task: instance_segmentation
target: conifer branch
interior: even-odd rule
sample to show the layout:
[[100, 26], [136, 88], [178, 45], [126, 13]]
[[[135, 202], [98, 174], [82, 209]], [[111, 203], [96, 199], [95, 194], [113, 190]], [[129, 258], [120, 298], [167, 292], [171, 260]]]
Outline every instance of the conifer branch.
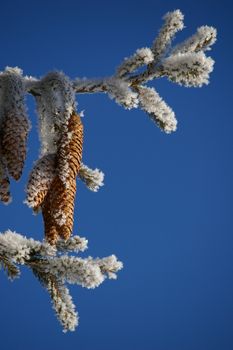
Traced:
[[213, 59], [205, 55], [216, 41], [216, 28], [205, 26], [198, 28], [195, 34], [181, 43], [172, 47], [172, 42], [177, 32], [184, 28], [183, 15], [180, 10], [167, 13], [164, 17], [164, 24], [150, 47], [144, 47], [138, 50], [120, 64], [112, 76], [95, 79], [78, 78], [73, 81], [63, 73], [57, 71], [49, 73], [40, 79], [24, 75], [21, 69], [7, 67], [0, 75], [0, 201], [6, 204], [11, 202], [10, 187], [11, 178], [17, 180], [21, 177], [26, 156], [28, 134], [30, 127], [24, 96], [29, 93], [35, 97], [38, 118], [41, 147], [39, 157], [30, 174], [26, 189], [26, 204], [36, 213], [41, 210], [44, 221], [45, 241], [40, 242], [23, 236], [9, 230], [0, 235], [0, 264], [6, 271], [11, 280], [20, 275], [19, 265], [24, 265], [31, 269], [33, 273], [50, 295], [57, 316], [65, 331], [73, 331], [78, 324], [78, 315], [66, 284], [76, 284], [86, 288], [97, 288], [106, 278], [115, 279], [117, 273], [123, 266], [114, 255], [102, 259], [89, 257], [84, 259], [70, 254], [84, 251], [87, 247], [87, 240], [78, 236], [71, 237], [73, 229], [74, 207], [76, 191], [76, 178], [80, 179], [91, 190], [95, 192], [103, 185], [104, 175], [100, 170], [88, 168], [83, 162], [82, 156], [83, 146], [83, 121], [77, 111], [76, 94], [87, 93], [105, 93], [117, 103], [126, 109], [139, 108], [146, 112], [159, 128], [167, 133], [175, 131], [177, 127], [177, 121], [174, 112], [160, 96], [154, 87], [148, 87], [146, 82], [165, 77], [172, 82], [188, 87], [200, 87], [209, 82], [209, 77], [214, 65]]
[[[206, 56], [204, 52], [209, 50], [216, 40], [216, 29], [209, 26], [203, 26], [197, 29], [195, 34], [180, 44], [176, 45], [172, 48], [172, 42], [176, 34], [184, 28], [184, 17], [180, 10], [176, 10], [167, 14], [163, 17], [164, 24], [150, 47], [146, 47], [139, 49], [131, 56], [123, 61], [116, 70], [116, 73], [109, 77], [95, 79], [79, 78], [75, 79], [72, 83], [73, 91], [78, 94], [85, 93], [106, 93], [119, 104], [127, 109], [140, 108], [145, 111], [153, 110], [153, 114], [159, 116], [164, 115], [165, 101], [163, 104], [159, 103], [154, 104], [154, 99], [150, 98], [144, 99], [139, 92], [143, 90], [143, 95], [148, 88], [145, 84], [149, 81], [163, 77], [167, 77], [171, 81], [187, 87], [199, 87], [209, 83], [209, 76], [213, 69], [214, 62], [211, 58]], [[34, 94], [36, 98], [40, 98], [40, 93], [37, 88], [40, 86], [40, 80], [31, 77], [27, 77], [24, 82], [27, 87], [27, 91]], [[175, 132], [177, 123], [174, 112], [169, 112], [172, 119], [172, 123], [168, 128], [166, 123], [160, 122], [158, 117], [156, 124], [167, 133]], [[139, 68], [142, 70], [138, 73]], [[153, 115], [149, 112], [150, 117]]]
[[19, 270], [18, 265], [24, 265], [30, 268], [42, 285], [48, 292], [50, 296], [57, 316], [65, 331], [74, 331], [78, 323], [78, 315], [66, 284], [76, 284], [86, 288], [91, 289], [98, 287], [106, 278], [115, 279], [117, 273], [123, 266], [121, 262], [113, 255], [102, 259], [98, 258], [95, 259], [90, 257], [84, 259], [73, 255], [69, 255], [69, 253], [76, 253], [84, 251], [87, 247], [87, 240], [78, 236], [74, 236], [66, 241], [60, 240], [56, 241], [56, 246], [53, 247], [45, 242], [42, 243], [31, 238], [30, 239], [9, 230], [0, 235], [0, 264], [6, 269], [9, 279], [13, 280], [14, 278], [19, 276]]

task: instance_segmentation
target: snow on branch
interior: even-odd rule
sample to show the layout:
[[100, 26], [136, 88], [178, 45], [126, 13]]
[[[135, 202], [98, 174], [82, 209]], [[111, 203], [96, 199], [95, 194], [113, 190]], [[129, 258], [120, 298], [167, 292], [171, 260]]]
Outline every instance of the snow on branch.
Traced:
[[56, 247], [59, 252], [76, 252], [76, 253], [85, 251], [87, 249], [87, 245], [88, 243], [87, 239], [79, 237], [80, 236], [76, 235], [72, 237], [71, 237], [66, 241], [62, 240], [58, 240], [56, 244]]
[[143, 49], [138, 49], [135, 54], [131, 57], [127, 58], [126, 57], [124, 61], [117, 69], [117, 75], [120, 77], [124, 77], [125, 75], [130, 73], [136, 70], [140, 67], [144, 65], [148, 65], [150, 63], [154, 61], [154, 56], [150, 48], [141, 48]]
[[138, 98], [137, 93], [133, 92], [129, 87], [128, 83], [123, 80], [115, 78], [112, 78], [105, 81], [105, 85], [110, 98], [115, 99], [116, 102], [121, 105], [127, 109], [136, 108], [138, 105]]
[[[216, 29], [210, 26], [200, 26], [195, 34], [180, 44], [172, 47], [172, 41], [177, 33], [184, 28], [184, 17], [180, 10], [176, 10], [169, 12], [163, 17], [164, 23], [158, 34], [157, 38], [153, 42], [150, 47], [145, 47], [137, 50], [129, 58], [125, 58], [116, 70], [115, 74], [109, 77], [93, 79], [83, 78], [77, 78], [72, 83], [73, 90], [77, 93], [106, 93], [119, 104], [128, 109], [137, 108], [141, 108], [145, 111], [149, 110], [150, 106], [140, 103], [137, 88], [141, 86], [146, 87], [146, 83], [157, 78], [166, 77], [170, 80], [179, 84], [186, 86], [198, 87], [208, 83], [210, 74], [213, 69], [214, 61], [210, 57], [206, 57], [204, 53], [215, 43], [217, 34]], [[37, 99], [37, 91], [38, 79], [30, 77], [25, 77], [25, 84], [27, 91], [34, 94]], [[157, 125], [167, 133], [167, 129], [162, 128], [158, 122]], [[173, 127], [169, 131], [174, 131], [177, 129]], [[137, 72], [140, 67], [140, 73]]]
[[75, 96], [70, 79], [61, 72], [51, 72], [39, 81], [36, 81], [34, 88], [34, 93], [36, 101], [39, 120], [39, 129], [42, 149], [41, 150], [41, 155], [49, 153], [56, 153], [61, 135], [69, 119], [71, 114], [76, 108]]
[[143, 110], [147, 112], [151, 119], [163, 130], [167, 133], [169, 133], [176, 130], [177, 122], [174, 113], [170, 107], [166, 104], [155, 90], [154, 88], [150, 88], [142, 86], [138, 88], [140, 106]]
[[9, 230], [4, 233], [0, 234], [0, 262], [7, 272], [10, 279], [20, 276], [20, 271], [17, 265], [25, 265], [31, 269], [40, 282], [49, 293], [57, 316], [63, 327], [64, 331], [74, 331], [78, 323], [78, 316], [73, 303], [66, 284], [77, 284], [89, 289], [98, 287], [106, 278], [115, 279], [117, 273], [123, 266], [121, 262], [113, 255], [102, 259], [89, 257], [83, 259], [67, 253], [84, 251], [87, 247], [87, 240], [78, 236], [74, 236], [66, 241], [58, 241], [56, 247], [51, 247], [48, 243], [37, 241], [31, 238], [30, 239]]
[[161, 29], [157, 37], [154, 41], [152, 45], [152, 51], [154, 55], [154, 59], [156, 64], [162, 57], [170, 47], [172, 40], [177, 32], [183, 29], [184, 25], [183, 21], [184, 17], [180, 10], [176, 10], [172, 12], [168, 12], [163, 18], [164, 20], [164, 24]]
[[160, 68], [161, 75], [166, 76], [173, 82], [183, 85], [187, 87], [200, 87], [204, 84], [209, 84], [209, 75], [213, 70], [214, 61], [211, 57], [207, 57], [203, 52], [191, 53], [178, 53], [169, 57], [163, 61], [163, 63]]
[[202, 26], [198, 28], [196, 33], [192, 36], [183, 42], [174, 47], [173, 51], [172, 49], [172, 54], [191, 52], [196, 52], [210, 50], [212, 45], [215, 43], [216, 39], [217, 32], [216, 29], [210, 26]]
[[78, 314], [75, 309], [75, 305], [73, 303], [72, 298], [69, 293], [69, 290], [60, 279], [54, 276], [53, 274], [45, 273], [35, 268], [31, 268], [34, 275], [39, 281], [43, 287], [47, 290], [51, 298], [52, 303], [57, 317], [61, 324], [64, 332], [70, 331], [74, 331], [78, 324], [79, 319]]
[[104, 173], [98, 169], [97, 168], [95, 169], [94, 170], [83, 164], [81, 164], [80, 170], [78, 175], [79, 177], [86, 185], [91, 191], [96, 192], [105, 184], [103, 182], [104, 178]]

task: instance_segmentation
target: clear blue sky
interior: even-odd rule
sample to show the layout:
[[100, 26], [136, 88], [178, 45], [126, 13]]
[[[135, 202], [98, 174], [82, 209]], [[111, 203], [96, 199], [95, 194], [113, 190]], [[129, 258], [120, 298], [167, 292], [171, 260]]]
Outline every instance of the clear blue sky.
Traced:
[[[7, 65], [21, 67], [25, 74], [40, 76], [54, 69], [62, 70], [71, 77], [94, 77], [110, 75], [123, 58], [143, 46], [150, 45], [162, 23], [161, 18], [165, 12], [179, 8], [185, 15], [186, 29], [176, 37], [182, 39], [192, 34], [198, 26], [205, 24], [218, 28], [218, 40], [210, 54], [217, 61], [209, 86], [199, 89], [183, 88], [163, 80], [152, 83], [176, 113], [179, 123], [178, 131], [172, 135], [163, 134], [140, 110], [126, 111], [102, 94], [78, 96], [79, 110], [85, 109], [85, 132], [84, 161], [92, 167], [100, 167], [106, 174], [105, 187], [97, 194], [89, 192], [81, 183], [78, 187], [75, 232], [89, 239], [89, 255], [102, 257], [114, 253], [123, 261], [125, 266], [117, 281], [108, 281], [94, 291], [72, 286], [71, 290], [80, 315], [80, 325], [75, 333], [63, 334], [51, 307], [49, 297], [29, 271], [23, 269], [21, 278], [11, 284], [1, 272], [0, 309], [1, 349], [12, 350], [65, 350], [233, 350], [233, 264], [232, 183], [233, 175], [232, 152], [233, 148], [232, 135], [233, 124], [232, 111], [232, 16], [233, 6], [231, 1], [144, 0], [52, 1], [21, 1], [1, 2], [0, 40], [1, 44], [1, 70]], [[15, 201], [8, 207], [1, 205], [1, 230], [10, 229], [40, 239], [44, 236], [41, 217], [33, 215], [23, 203], [25, 182], [33, 162], [38, 157], [39, 145], [36, 130], [36, 118], [33, 98], [29, 95], [28, 104], [33, 126], [30, 136], [28, 157], [23, 178], [11, 187]]]

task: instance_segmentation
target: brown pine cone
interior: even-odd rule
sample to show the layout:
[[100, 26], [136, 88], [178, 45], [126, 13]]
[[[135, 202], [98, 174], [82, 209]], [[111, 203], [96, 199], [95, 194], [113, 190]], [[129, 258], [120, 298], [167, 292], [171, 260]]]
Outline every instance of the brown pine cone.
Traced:
[[70, 177], [75, 178], [77, 175], [81, 166], [83, 142], [83, 127], [80, 116], [74, 113], [72, 113], [68, 123], [67, 130], [69, 132], [64, 132], [59, 142], [58, 150], [57, 154], [58, 170], [58, 174], [64, 183], [69, 182]]
[[82, 156], [83, 130], [83, 126], [80, 117], [74, 113], [70, 117], [68, 124], [68, 126], [64, 126], [63, 133], [59, 141], [55, 162], [56, 174], [51, 184], [42, 206], [42, 210], [45, 226], [45, 235], [46, 239], [49, 243], [54, 245], [59, 237], [66, 240], [71, 236], [73, 226], [74, 206], [76, 190], [76, 177], [80, 169]]
[[45, 235], [46, 239], [50, 244], [55, 245], [58, 238], [59, 237], [66, 240], [69, 238], [72, 232], [73, 226], [74, 203], [76, 188], [76, 180], [72, 179], [71, 183], [69, 185], [67, 189], [64, 185], [58, 176], [56, 176], [53, 181], [47, 195], [46, 196], [42, 205], [42, 212], [44, 221], [45, 229]]
[[49, 195], [50, 204], [50, 208], [51, 214], [56, 224], [57, 231], [60, 238], [65, 239], [65, 240], [69, 238], [72, 232], [73, 226], [74, 203], [76, 191], [76, 179], [71, 179], [69, 183], [65, 186], [61, 180], [57, 175], [56, 177], [51, 185], [51, 189]]
[[50, 244], [54, 246], [56, 243], [58, 239], [58, 234], [54, 218], [51, 212], [51, 209], [50, 192], [48, 192], [47, 196], [46, 196], [42, 205], [42, 212], [44, 223], [44, 229], [46, 241]]
[[10, 190], [9, 191], [10, 182], [8, 177], [6, 177], [0, 180], [0, 200], [6, 204], [10, 202], [11, 201]]
[[4, 155], [6, 159], [6, 163], [8, 170], [9, 174], [17, 181], [21, 176], [26, 156], [26, 147], [27, 139], [29, 128], [29, 123], [27, 118], [23, 115], [15, 115], [7, 113], [4, 118], [2, 128], [2, 150]]
[[27, 196], [26, 197], [26, 202], [30, 208], [31, 206], [36, 213], [39, 210], [42, 203], [43, 203], [44, 199], [47, 194], [51, 184], [55, 176], [55, 154], [47, 154], [37, 161], [33, 169], [30, 174], [28, 182], [26, 189]]
[[10, 183], [6, 168], [4, 156], [3, 157], [1, 146], [0, 147], [0, 200], [6, 204], [10, 202], [11, 201], [10, 190]]

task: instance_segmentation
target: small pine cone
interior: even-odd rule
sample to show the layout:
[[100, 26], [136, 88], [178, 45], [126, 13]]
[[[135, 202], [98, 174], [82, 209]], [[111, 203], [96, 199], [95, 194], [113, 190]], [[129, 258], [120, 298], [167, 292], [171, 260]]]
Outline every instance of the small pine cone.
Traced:
[[55, 176], [55, 154], [47, 154], [37, 161], [33, 169], [30, 174], [28, 182], [26, 189], [26, 202], [29, 207], [32, 207], [35, 212], [39, 210], [47, 194], [51, 184]]
[[11, 199], [10, 192], [10, 183], [6, 168], [4, 156], [3, 157], [1, 146], [0, 149], [0, 200], [6, 204], [10, 203]]
[[2, 143], [3, 153], [6, 159], [6, 162], [9, 174], [17, 181], [21, 176], [26, 156], [26, 147], [27, 137], [29, 129], [29, 123], [27, 117], [24, 115], [15, 115], [8, 113], [4, 118], [2, 128]]
[[8, 177], [6, 177], [0, 180], [0, 200], [6, 204], [7, 204], [11, 201], [10, 190], [9, 191], [10, 182]]
[[45, 199], [42, 205], [42, 212], [44, 223], [45, 236], [46, 240], [49, 244], [53, 246], [57, 244], [56, 243], [58, 239], [58, 234], [55, 222], [53, 216], [51, 212], [50, 195], [50, 191], [45, 198]]
[[83, 127], [80, 116], [74, 113], [70, 117], [67, 128], [67, 132], [64, 132], [60, 140], [58, 150], [57, 156], [58, 166], [58, 174], [64, 183], [64, 184], [69, 183], [70, 178], [76, 178], [80, 168], [81, 164], [82, 157], [83, 139]]

